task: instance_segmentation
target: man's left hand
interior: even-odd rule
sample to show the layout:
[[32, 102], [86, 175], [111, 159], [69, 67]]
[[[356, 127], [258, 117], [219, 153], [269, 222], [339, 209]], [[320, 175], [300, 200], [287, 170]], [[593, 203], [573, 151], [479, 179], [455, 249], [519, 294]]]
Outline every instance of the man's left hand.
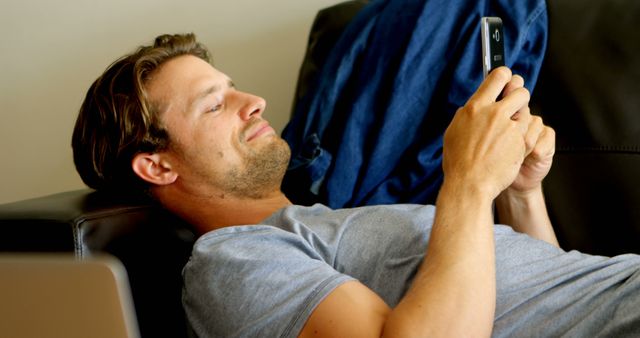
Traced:
[[555, 133], [553, 129], [544, 125], [540, 117], [532, 115], [529, 130], [526, 136], [526, 142], [528, 153], [524, 161], [516, 178], [509, 188], [517, 193], [524, 194], [531, 192], [540, 188], [542, 181], [550, 171], [555, 151]]
[[[544, 125], [542, 120], [539, 116], [531, 115], [528, 131], [525, 137], [526, 149], [526, 156], [522, 164], [519, 172], [513, 183], [509, 186], [508, 190], [518, 194], [527, 194], [541, 188], [542, 181], [550, 171], [555, 151], [555, 131], [551, 128]], [[520, 76], [514, 76], [513, 81], [508, 84], [504, 90], [505, 95], [519, 86], [523, 85], [524, 81]], [[518, 112], [512, 118], [517, 119]]]

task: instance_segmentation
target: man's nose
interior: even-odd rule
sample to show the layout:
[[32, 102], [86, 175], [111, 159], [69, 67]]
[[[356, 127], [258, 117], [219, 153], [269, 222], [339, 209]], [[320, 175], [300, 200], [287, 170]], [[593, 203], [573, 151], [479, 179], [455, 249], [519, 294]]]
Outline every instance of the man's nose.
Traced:
[[259, 118], [262, 114], [266, 107], [266, 101], [261, 97], [253, 95], [248, 93], [236, 91], [238, 101], [240, 105], [238, 113], [240, 117], [244, 120], [248, 120], [254, 117]]

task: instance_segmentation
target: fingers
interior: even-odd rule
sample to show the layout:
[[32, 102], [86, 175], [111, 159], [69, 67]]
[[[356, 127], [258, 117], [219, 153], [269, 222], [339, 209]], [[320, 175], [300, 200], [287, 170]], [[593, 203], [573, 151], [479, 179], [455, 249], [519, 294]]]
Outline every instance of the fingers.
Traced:
[[505, 98], [513, 96], [517, 97], [517, 102], [524, 100], [528, 104], [530, 98], [530, 94], [524, 86], [524, 79], [519, 75], [513, 75], [511, 79], [505, 86], [502, 93], [504, 99]]
[[472, 95], [469, 101], [477, 102], [482, 105], [489, 104], [495, 102], [505, 87], [512, 79], [512, 74], [510, 69], [506, 67], [500, 67], [493, 70], [481, 84], [477, 91]]
[[503, 95], [508, 95], [516, 89], [519, 88], [524, 87], [524, 79], [519, 75], [513, 75], [511, 79], [512, 80], [508, 82], [503, 91]]
[[495, 103], [502, 94], [502, 98], [498, 103], [498, 111], [510, 118], [516, 121], [515, 114], [527, 106], [530, 99], [530, 93], [524, 86], [524, 79], [518, 75], [513, 75], [510, 69], [506, 67], [499, 67], [492, 71], [482, 83], [475, 93], [471, 97], [468, 102], [474, 111], [480, 111], [482, 107], [486, 107]]
[[545, 127], [542, 122], [542, 119], [538, 116], [531, 116], [530, 120], [525, 136], [525, 145], [526, 149], [525, 156], [528, 156], [534, 149], [534, 148], [538, 143], [542, 133], [543, 133]]
[[533, 149], [528, 157], [534, 160], [539, 161], [547, 159], [551, 159], [555, 153], [555, 132], [551, 127], [544, 126]]
[[503, 99], [498, 103], [505, 114], [507, 114], [509, 118], [516, 120], [518, 115], [514, 116], [515, 114], [520, 112], [522, 109], [527, 107], [530, 99], [530, 92], [524, 87], [521, 86], [516, 88], [511, 88], [509, 93], [504, 95]]
[[529, 109], [528, 105], [530, 98], [530, 93], [524, 86], [524, 79], [518, 75], [513, 75], [510, 80], [505, 86], [502, 93], [503, 97], [500, 103], [505, 114], [508, 115], [511, 120], [517, 121], [521, 131], [525, 134], [529, 128], [531, 121], [530, 109]]
[[526, 150], [525, 157], [529, 160], [539, 161], [553, 156], [555, 152], [555, 132], [552, 128], [545, 126], [542, 120], [539, 116], [534, 116], [532, 115], [530, 120], [528, 129], [525, 135], [525, 144]]

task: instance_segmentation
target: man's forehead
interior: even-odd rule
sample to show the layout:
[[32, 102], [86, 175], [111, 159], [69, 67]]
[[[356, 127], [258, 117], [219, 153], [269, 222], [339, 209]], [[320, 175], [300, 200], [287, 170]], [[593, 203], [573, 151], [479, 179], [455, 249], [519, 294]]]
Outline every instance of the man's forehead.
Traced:
[[200, 95], [204, 91], [210, 91], [212, 87], [224, 87], [231, 83], [230, 78], [207, 62], [195, 56], [188, 55], [177, 57], [168, 61], [160, 67], [150, 79], [147, 85], [147, 90], [150, 100], [160, 107], [160, 112], [170, 108], [169, 106], [180, 105], [186, 106]]

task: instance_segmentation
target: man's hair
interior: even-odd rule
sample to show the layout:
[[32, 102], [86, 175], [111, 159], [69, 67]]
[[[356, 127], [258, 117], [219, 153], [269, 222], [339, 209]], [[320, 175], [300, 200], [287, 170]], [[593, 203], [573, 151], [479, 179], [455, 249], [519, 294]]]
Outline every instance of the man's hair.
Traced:
[[169, 136], [160, 122], [156, 105], [149, 101], [145, 87], [150, 77], [164, 63], [176, 57], [184, 55], [193, 55], [210, 63], [209, 51], [197, 41], [194, 34], [159, 35], [152, 46], [142, 46], [132, 53], [121, 58], [109, 66], [105, 71], [91, 86], [80, 109], [72, 137], [72, 145], [75, 166], [84, 183], [93, 189], [135, 191], [144, 190], [149, 185], [132, 172], [131, 161], [135, 155], [142, 152], [155, 152], [165, 150], [169, 144]]

